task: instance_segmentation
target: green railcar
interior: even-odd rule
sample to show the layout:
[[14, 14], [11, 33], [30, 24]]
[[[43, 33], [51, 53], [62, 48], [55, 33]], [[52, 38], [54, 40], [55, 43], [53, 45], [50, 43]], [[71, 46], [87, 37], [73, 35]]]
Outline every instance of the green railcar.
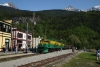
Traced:
[[38, 46], [37, 51], [40, 53], [46, 53], [57, 50], [64, 48], [64, 44], [62, 44], [62, 43], [51, 40], [46, 39], [42, 39], [40, 42], [40, 44]]

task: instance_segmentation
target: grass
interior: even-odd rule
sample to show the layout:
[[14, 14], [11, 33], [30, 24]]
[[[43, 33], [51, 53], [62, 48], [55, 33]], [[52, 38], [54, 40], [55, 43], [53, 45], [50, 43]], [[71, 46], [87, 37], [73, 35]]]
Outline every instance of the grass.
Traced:
[[73, 60], [71, 60], [67, 63], [62, 66], [65, 67], [100, 67], [100, 59], [98, 60], [96, 60], [96, 56], [94, 52], [86, 52], [82, 53], [77, 56], [73, 58], [71, 59]]

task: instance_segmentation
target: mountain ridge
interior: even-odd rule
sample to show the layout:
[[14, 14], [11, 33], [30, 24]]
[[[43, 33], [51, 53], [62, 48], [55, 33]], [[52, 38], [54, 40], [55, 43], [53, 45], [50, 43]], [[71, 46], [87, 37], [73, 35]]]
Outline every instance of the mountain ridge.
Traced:
[[[84, 12], [96, 10], [94, 11], [100, 11], [100, 5], [94, 6], [88, 9], [84, 10], [75, 8], [70, 5], [68, 7], [64, 8], [64, 10], [71, 11], [83, 11]], [[6, 2], [8, 3], [0, 4], [0, 6], [4, 6], [13, 8], [18, 9], [12, 2]], [[21, 10], [21, 9], [20, 8], [20, 10]], [[42, 9], [42, 11], [43, 11], [43, 10]]]
[[77, 9], [71, 6], [69, 6], [66, 8], [64, 8], [64, 10], [71, 11], [83, 11], [84, 12], [96, 10], [94, 11], [100, 11], [100, 5], [96, 5], [98, 6], [94, 6], [90, 8], [85, 10]]
[[13, 8], [18, 9], [12, 2], [6, 2], [8, 3], [0, 4], [0, 6], [4, 6]]

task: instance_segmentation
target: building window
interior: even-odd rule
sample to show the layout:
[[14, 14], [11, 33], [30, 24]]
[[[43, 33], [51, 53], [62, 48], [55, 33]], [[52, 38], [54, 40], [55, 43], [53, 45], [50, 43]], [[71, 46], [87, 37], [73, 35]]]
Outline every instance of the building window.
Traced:
[[11, 30], [14, 31], [16, 31], [16, 29]]
[[11, 33], [11, 26], [9, 26], [8, 33]]
[[0, 22], [0, 31], [8, 33], [11, 33], [11, 26], [4, 23]]
[[3, 28], [5, 28], [5, 24], [4, 23]]
[[22, 38], [23, 35], [20, 33], [18, 33], [17, 36], [18, 38]]
[[0, 31], [2, 31], [2, 27], [3, 23], [0, 22]]
[[22, 43], [22, 40], [17, 40], [17, 43]]
[[3, 24], [3, 32], [6, 32], [6, 27], [5, 26], [7, 25]]
[[28, 39], [31, 39], [31, 36], [28, 36]]
[[8, 34], [8, 25], [6, 25], [6, 31]]
[[0, 27], [0, 32], [2, 29], [0, 25]]

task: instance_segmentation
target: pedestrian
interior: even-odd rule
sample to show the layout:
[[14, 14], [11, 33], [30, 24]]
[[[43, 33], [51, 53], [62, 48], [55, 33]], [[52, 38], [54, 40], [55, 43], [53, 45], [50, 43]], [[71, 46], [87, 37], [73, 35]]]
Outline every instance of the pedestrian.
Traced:
[[96, 59], [98, 60], [100, 57], [100, 50], [98, 49], [96, 49]]
[[77, 46], [75, 49], [77, 50]]
[[6, 49], [5, 45], [3, 45], [2, 49], [5, 54]]
[[83, 51], [86, 52], [86, 48], [84, 46]]
[[15, 47], [15, 53], [19, 52], [18, 51], [18, 49], [16, 45]]
[[75, 51], [75, 47], [73, 45], [72, 50], [73, 53]]
[[10, 53], [12, 50], [11, 45], [9, 49], [8, 49]]

